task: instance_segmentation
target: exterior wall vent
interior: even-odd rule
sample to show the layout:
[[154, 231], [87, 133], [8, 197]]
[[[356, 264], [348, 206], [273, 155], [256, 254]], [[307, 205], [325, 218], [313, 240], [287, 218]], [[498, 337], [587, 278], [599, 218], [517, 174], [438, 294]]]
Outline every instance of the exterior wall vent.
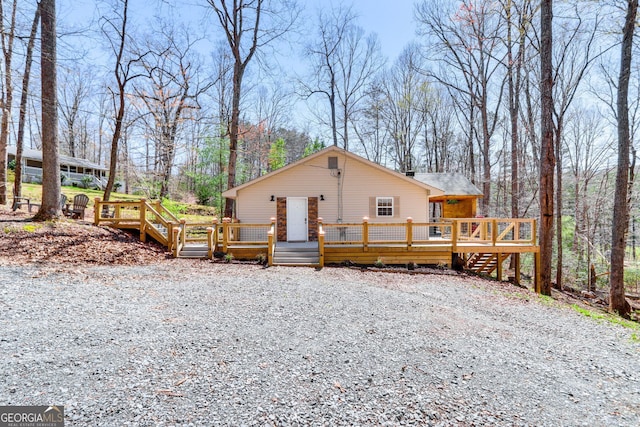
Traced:
[[338, 157], [328, 157], [328, 169], [334, 169], [332, 170], [338, 169]]

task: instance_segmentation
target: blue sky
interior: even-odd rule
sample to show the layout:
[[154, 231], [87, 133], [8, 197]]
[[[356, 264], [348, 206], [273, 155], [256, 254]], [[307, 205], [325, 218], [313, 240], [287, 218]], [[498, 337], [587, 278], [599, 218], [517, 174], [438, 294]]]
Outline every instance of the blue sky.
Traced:
[[368, 32], [377, 32], [383, 53], [390, 61], [394, 61], [407, 44], [415, 38], [415, 31], [416, 27], [413, 14], [414, 5], [414, 1], [410, 0], [353, 0], [354, 9], [359, 13], [360, 17], [359, 21], [361, 26]]

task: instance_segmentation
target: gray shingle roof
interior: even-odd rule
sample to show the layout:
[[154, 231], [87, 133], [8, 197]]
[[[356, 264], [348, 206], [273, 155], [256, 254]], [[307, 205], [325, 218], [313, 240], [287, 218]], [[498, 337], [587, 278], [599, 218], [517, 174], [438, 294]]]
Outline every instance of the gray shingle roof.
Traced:
[[443, 190], [445, 195], [470, 196], [482, 196], [483, 194], [472, 182], [463, 175], [459, 173], [416, 173], [414, 179]]
[[[108, 170], [106, 167], [89, 161], [85, 159], [77, 158], [72, 157], [63, 155], [59, 155], [59, 160], [61, 165], [79, 166], [80, 167], [106, 171]], [[42, 162], [42, 152], [37, 150], [29, 149], [23, 149], [23, 153], [22, 155], [24, 159], [30, 159]], [[8, 146], [7, 149], [8, 154], [15, 156], [16, 154], [16, 146]]]

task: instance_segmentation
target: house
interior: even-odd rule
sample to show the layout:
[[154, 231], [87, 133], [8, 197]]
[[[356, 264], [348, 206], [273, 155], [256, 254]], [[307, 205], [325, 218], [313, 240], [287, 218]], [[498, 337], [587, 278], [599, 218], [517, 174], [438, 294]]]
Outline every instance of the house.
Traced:
[[[60, 169], [64, 185], [85, 186], [103, 189], [107, 182], [107, 168], [84, 159], [77, 158], [61, 155], [59, 155]], [[28, 149], [24, 149], [22, 155], [22, 182], [31, 183], [42, 183], [42, 152], [38, 150]], [[8, 162], [16, 159], [16, 146], [7, 146]]]
[[242, 223], [266, 223], [272, 218], [276, 219], [277, 242], [301, 242], [317, 240], [318, 218], [322, 218], [324, 222], [340, 224], [361, 223], [364, 216], [377, 223], [402, 223], [409, 217], [416, 222], [426, 223], [431, 221], [430, 212], [437, 212], [437, 218], [454, 217], [470, 217], [475, 215], [477, 200], [483, 194], [461, 174], [419, 174], [414, 177], [396, 172], [342, 149], [331, 146], [280, 169], [224, 192], [223, 196], [235, 200], [235, 218]]

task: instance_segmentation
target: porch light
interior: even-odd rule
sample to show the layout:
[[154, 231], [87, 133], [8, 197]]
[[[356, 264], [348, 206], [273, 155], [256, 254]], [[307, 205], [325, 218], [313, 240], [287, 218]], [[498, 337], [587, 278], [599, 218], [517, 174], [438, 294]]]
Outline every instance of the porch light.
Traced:
[[324, 196], [322, 193], [320, 196], [320, 201], [324, 201], [325, 199], [324, 200]]
[[273, 202], [275, 201], [275, 196], [273, 195], [270, 196], [270, 201]]

